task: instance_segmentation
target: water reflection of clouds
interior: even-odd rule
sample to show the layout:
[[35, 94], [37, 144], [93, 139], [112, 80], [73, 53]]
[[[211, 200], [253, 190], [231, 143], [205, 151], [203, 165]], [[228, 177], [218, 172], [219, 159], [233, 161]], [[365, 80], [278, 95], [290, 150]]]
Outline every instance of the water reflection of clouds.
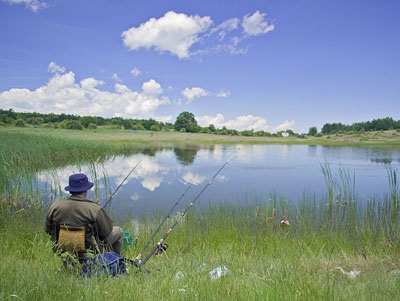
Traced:
[[159, 187], [163, 179], [162, 174], [165, 174], [167, 167], [161, 167], [160, 164], [155, 161], [154, 158], [144, 157], [139, 165], [136, 173], [137, 177], [141, 179], [141, 183], [143, 187], [153, 192], [157, 187]]
[[[141, 153], [128, 156], [115, 156], [102, 163], [73, 165], [55, 170], [45, 171], [36, 176], [43, 188], [42, 196], [51, 199], [61, 193], [67, 194], [63, 188], [68, 185], [68, 175], [80, 172], [88, 174], [90, 180], [95, 182], [96, 188], [90, 191], [90, 199], [97, 192], [96, 198], [102, 200], [117, 188], [133, 168], [138, 164], [116, 196], [112, 209], [124, 214], [133, 208], [136, 216], [140, 216], [140, 212], [150, 212], [155, 208], [159, 210], [168, 210], [168, 200], [175, 200], [178, 193], [193, 185], [191, 193], [195, 194], [210, 178], [227, 159], [232, 157], [230, 163], [215, 179], [215, 183], [204, 197], [205, 202], [208, 198], [231, 199], [233, 203], [243, 193], [253, 193], [258, 195], [281, 194], [295, 199], [305, 191], [314, 192], [319, 195], [326, 193], [326, 186], [320, 167], [321, 163], [327, 162], [335, 175], [339, 167], [357, 174], [357, 190], [365, 195], [387, 192], [387, 168], [394, 165], [395, 160], [390, 164], [371, 164], [372, 158], [381, 163], [381, 158], [400, 158], [399, 151], [388, 151], [362, 150], [356, 155], [358, 148], [345, 148], [299, 145], [215, 145], [196, 148], [189, 148], [181, 147], [178, 153], [175, 149], [167, 148], [156, 150], [151, 149]], [[53, 190], [48, 194], [50, 186]]]
[[[107, 183], [111, 186], [117, 187], [121, 184], [132, 169], [136, 166], [136, 167], [128, 178], [135, 178], [140, 179], [141, 186], [153, 192], [158, 187], [159, 187], [163, 179], [162, 175], [168, 174], [170, 168], [166, 166], [163, 166], [155, 160], [155, 158], [143, 156], [131, 156], [127, 157], [121, 156], [117, 156], [95, 167], [92, 165], [68, 166], [51, 173], [45, 171], [38, 174], [37, 179], [42, 182], [47, 183], [53, 191], [58, 189], [64, 190], [64, 187], [68, 185], [68, 179], [71, 174], [78, 173], [84, 173], [88, 175], [90, 181], [94, 181], [98, 189], [104, 189], [106, 185], [106, 180], [115, 179], [115, 183]], [[132, 196], [133, 200], [138, 199], [138, 195]], [[123, 185], [125, 185], [130, 181], [125, 181]]]
[[281, 153], [283, 157], [289, 157], [291, 152], [292, 146], [293, 145], [282, 145], [282, 153]]
[[236, 148], [235, 153], [235, 161], [237, 161], [240, 163], [253, 164], [260, 159], [266, 157], [268, 152], [268, 148], [264, 145], [240, 145], [242, 146]]
[[216, 178], [217, 181], [224, 183], [228, 183], [229, 178], [226, 176], [222, 175], [218, 175]]
[[220, 161], [223, 157], [225, 153], [225, 149], [223, 145], [216, 145], [213, 149], [212, 151], [208, 150], [208, 155], [213, 159], [211, 160], [216, 160]]
[[171, 168], [157, 161], [155, 157], [139, 156], [131, 156], [129, 157], [116, 157], [113, 161], [105, 163], [105, 168], [107, 171], [109, 177], [116, 177], [116, 181], [115, 185], [119, 185], [134, 166], [138, 165], [137, 166], [131, 176], [133, 178], [139, 179], [142, 187], [150, 191], [153, 191], [160, 186], [163, 180], [165, 175], [169, 173]]
[[183, 184], [188, 184], [199, 185], [206, 180], [206, 177], [202, 176], [198, 174], [194, 174], [193, 172], [189, 171], [187, 171], [182, 177], [180, 180]]
[[131, 200], [135, 202], [139, 200], [140, 200], [140, 195], [136, 192], [134, 192], [131, 196]]

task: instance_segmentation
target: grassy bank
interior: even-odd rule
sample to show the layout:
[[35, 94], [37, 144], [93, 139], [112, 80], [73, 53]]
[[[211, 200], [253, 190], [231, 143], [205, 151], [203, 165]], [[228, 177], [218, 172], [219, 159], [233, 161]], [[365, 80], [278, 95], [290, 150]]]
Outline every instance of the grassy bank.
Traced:
[[[0, 251], [2, 255], [0, 293], [0, 300], [223, 300], [384, 300], [397, 298], [400, 281], [400, 247], [398, 242], [391, 237], [384, 221], [388, 219], [387, 212], [372, 205], [363, 212], [358, 211], [359, 217], [350, 224], [352, 208], [337, 207], [332, 215], [325, 206], [319, 207], [307, 202], [295, 209], [284, 208], [290, 227], [281, 227], [280, 222], [282, 210], [274, 207], [273, 203], [260, 202], [257, 206], [246, 208], [213, 207], [201, 212], [195, 208], [168, 238], [170, 247], [163, 256], [150, 258], [146, 266], [150, 273], [138, 272], [132, 266], [128, 275], [116, 278], [82, 278], [74, 271], [60, 269], [62, 260], [52, 253], [48, 237], [42, 230], [42, 213], [39, 209], [13, 211], [3, 207], [0, 216]], [[124, 251], [125, 256], [135, 258], [160, 221], [142, 220], [140, 227], [137, 247], [132, 247]], [[226, 267], [227, 275], [211, 280], [210, 272], [219, 267]], [[400, 227], [397, 221], [390, 227], [394, 232], [399, 233]], [[129, 220], [124, 227], [129, 229]]]
[[378, 132], [369, 132], [349, 134], [326, 135], [320, 137], [306, 136], [302, 138], [290, 136], [288, 137], [256, 137], [234, 136], [193, 133], [167, 132], [131, 131], [116, 129], [99, 128], [95, 130], [84, 130], [80, 131], [45, 128], [17, 128], [13, 127], [5, 128], [0, 128], [0, 137], [6, 133], [13, 134], [22, 134], [41, 137], [51, 137], [56, 138], [60, 137], [71, 140], [100, 142], [119, 147], [125, 147], [134, 144], [139, 144], [143, 143], [150, 144], [154, 143], [177, 144], [192, 144], [196, 145], [203, 144], [228, 143], [245, 144], [298, 144], [321, 145], [377, 146], [388, 147], [400, 147], [400, 132], [395, 130]]

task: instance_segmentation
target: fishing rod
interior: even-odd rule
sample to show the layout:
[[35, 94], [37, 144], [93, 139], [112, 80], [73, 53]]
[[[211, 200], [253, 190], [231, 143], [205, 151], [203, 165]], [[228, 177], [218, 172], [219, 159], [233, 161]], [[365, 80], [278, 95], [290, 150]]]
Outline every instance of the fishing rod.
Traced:
[[131, 174], [137, 167], [141, 161], [142, 160], [139, 160], [136, 165], [132, 168], [128, 174], [119, 185], [112, 194], [106, 202], [104, 206], [103, 205], [103, 209], [106, 208], [109, 203], [110, 203], [114, 196], [120, 188]]
[[146, 262], [153, 256], [155, 252], [164, 250], [163, 249], [162, 244], [184, 216], [185, 216], [190, 209], [198, 200], [204, 191], [210, 186], [212, 182], [224, 168], [229, 162], [232, 158], [233, 154], [219, 169], [210, 179], [202, 189], [193, 200], [192, 202], [188, 204], [186, 208], [179, 217], [161, 238], [157, 244], [153, 248], [146, 257], [142, 260], [138, 255], [137, 259], [136, 257], [135, 266], [138, 267], [140, 271], [141, 269]]
[[174, 205], [170, 210], [158, 227], [154, 232], [151, 237], [141, 251], [137, 257], [137, 258], [141, 258], [141, 257], [144, 252], [148, 247], [153, 240], [155, 236], [160, 230], [162, 226], [170, 216], [173, 211], [178, 205], [180, 201], [185, 195], [187, 191], [191, 188], [192, 184], [190, 184], [179, 198]]

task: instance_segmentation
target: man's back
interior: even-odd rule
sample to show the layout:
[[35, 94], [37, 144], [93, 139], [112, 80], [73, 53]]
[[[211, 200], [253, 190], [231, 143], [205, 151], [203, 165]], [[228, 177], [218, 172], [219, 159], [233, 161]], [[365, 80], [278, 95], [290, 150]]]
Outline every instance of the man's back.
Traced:
[[53, 231], [56, 231], [55, 225], [66, 224], [72, 226], [85, 226], [90, 224], [94, 226], [98, 235], [101, 240], [105, 239], [111, 232], [112, 228], [112, 221], [105, 211], [97, 204], [81, 196], [71, 196], [70, 198], [56, 201], [50, 206], [46, 221], [46, 232], [53, 236]]

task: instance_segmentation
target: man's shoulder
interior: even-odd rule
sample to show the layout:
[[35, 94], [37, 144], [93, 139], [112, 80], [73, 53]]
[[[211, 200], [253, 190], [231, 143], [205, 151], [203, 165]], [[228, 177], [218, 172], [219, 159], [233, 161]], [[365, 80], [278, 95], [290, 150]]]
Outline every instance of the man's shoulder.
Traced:
[[99, 204], [91, 200], [81, 196], [71, 196], [66, 199], [66, 200], [73, 201], [81, 202], [87, 204], [89, 204], [95, 206], [99, 206]]
[[73, 206], [86, 207], [99, 210], [101, 209], [101, 206], [97, 203], [85, 198], [80, 197], [70, 196], [70, 197], [58, 199], [51, 204], [51, 207], [56, 207]]

